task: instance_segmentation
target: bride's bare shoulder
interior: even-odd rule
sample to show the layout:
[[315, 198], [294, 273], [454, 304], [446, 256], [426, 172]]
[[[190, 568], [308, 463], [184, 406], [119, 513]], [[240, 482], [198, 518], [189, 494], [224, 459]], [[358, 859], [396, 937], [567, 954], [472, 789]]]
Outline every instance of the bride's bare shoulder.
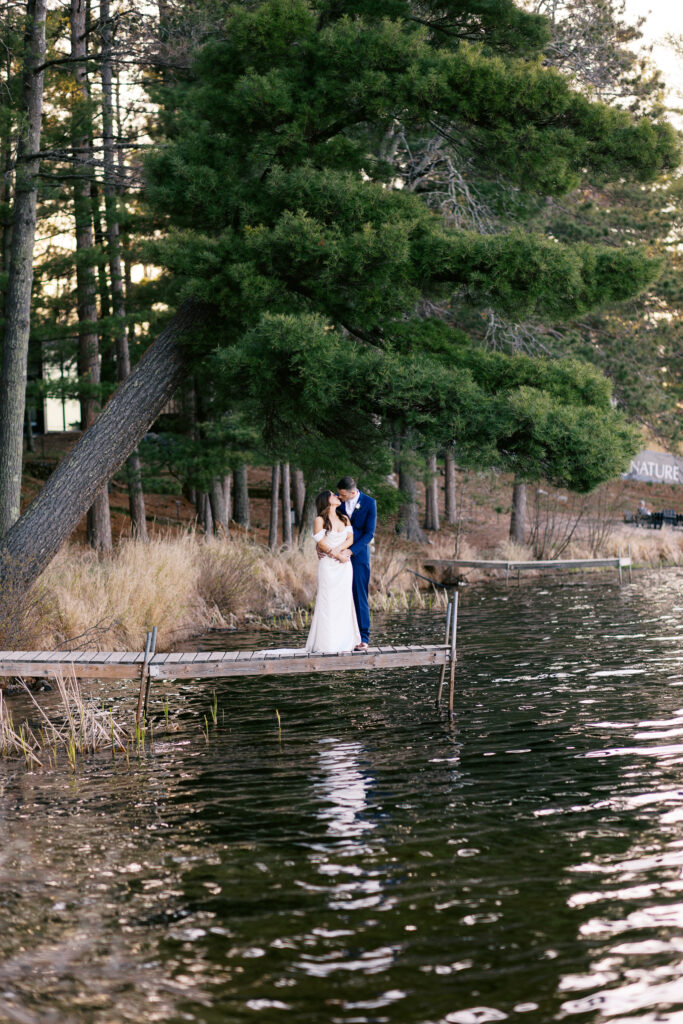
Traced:
[[313, 529], [314, 533], [318, 533], [322, 529], [324, 528], [324, 522], [322, 516], [316, 516], [314, 520]]

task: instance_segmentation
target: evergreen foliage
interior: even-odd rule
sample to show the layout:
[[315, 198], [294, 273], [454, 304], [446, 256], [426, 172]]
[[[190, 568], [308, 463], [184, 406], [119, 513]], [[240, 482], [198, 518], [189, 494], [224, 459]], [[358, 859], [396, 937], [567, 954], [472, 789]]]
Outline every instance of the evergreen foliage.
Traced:
[[590, 360], [610, 377], [620, 404], [634, 420], [644, 423], [666, 443], [677, 442], [681, 436], [680, 402], [683, 385], [683, 353], [680, 330], [682, 302], [680, 251], [683, 185], [679, 175], [651, 189], [632, 183], [618, 183], [601, 190], [583, 190], [559, 205], [548, 209], [543, 217], [546, 229], [559, 239], [612, 245], [617, 252], [618, 247], [638, 243], [657, 254], [662, 264], [662, 272], [639, 299], [589, 312], [578, 321], [562, 326], [554, 346], [557, 351]]
[[573, 90], [558, 72], [541, 66], [540, 54], [548, 38], [546, 22], [504, 3], [417, 5], [266, 0], [253, 6], [232, 8], [212, 40], [199, 50], [190, 74], [155, 92], [164, 103], [163, 138], [147, 161], [148, 195], [155, 210], [169, 218], [169, 232], [156, 248], [173, 296], [195, 296], [216, 305], [220, 321], [194, 343], [195, 370], [203, 393], [218, 415], [246, 403], [272, 452], [314, 472], [333, 460], [380, 473], [388, 468], [387, 443], [400, 434], [427, 451], [456, 439], [460, 458], [586, 489], [617, 472], [636, 444], [633, 433], [610, 405], [608, 384], [586, 367], [482, 354], [465, 333], [423, 323], [414, 314], [424, 298], [468, 309], [492, 307], [508, 317], [565, 320], [641, 292], [658, 273], [659, 262], [637, 248], [567, 244], [519, 230], [486, 235], [449, 228], [418, 196], [396, 186], [395, 169], [375, 142], [399, 123], [421, 133], [427, 125], [462, 127], [488, 167], [530, 193], [562, 193], [585, 177], [649, 179], [679, 159], [674, 135], [668, 124], [591, 102]]
[[[627, 180], [609, 183], [584, 182], [570, 195], [538, 204], [535, 211], [530, 203], [522, 215], [528, 225], [563, 243], [611, 246], [616, 250], [638, 244], [661, 260], [662, 269], [656, 280], [643, 292], [618, 303], [595, 307], [576, 319], [545, 326], [532, 315], [517, 325], [493, 314], [487, 320], [485, 344], [552, 353], [556, 356], [574, 355], [592, 362], [611, 378], [618, 404], [632, 420], [644, 424], [667, 445], [681, 438], [680, 402], [683, 361], [680, 342], [681, 296], [680, 279], [681, 187], [680, 171], [674, 171], [647, 185]], [[626, 20], [624, 0], [540, 0], [532, 5], [550, 16], [551, 39], [546, 48], [547, 59], [571, 78], [588, 96], [597, 96], [652, 116], [663, 109], [664, 84], [646, 49], [633, 44], [642, 38], [641, 28], [645, 19]], [[478, 167], [475, 194], [486, 189], [487, 181]]]

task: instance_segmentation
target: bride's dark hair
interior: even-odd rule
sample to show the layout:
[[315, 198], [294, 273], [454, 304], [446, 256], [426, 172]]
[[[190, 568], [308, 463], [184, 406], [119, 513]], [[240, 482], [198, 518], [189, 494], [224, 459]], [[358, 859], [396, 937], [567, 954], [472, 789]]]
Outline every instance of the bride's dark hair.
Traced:
[[[332, 529], [329, 517], [329, 500], [331, 495], [336, 493], [330, 490], [326, 490], [320, 492], [316, 497], [315, 502], [317, 515], [322, 517], [324, 528], [328, 531]], [[345, 513], [337, 511], [337, 516], [345, 525], [349, 525], [349, 519]]]

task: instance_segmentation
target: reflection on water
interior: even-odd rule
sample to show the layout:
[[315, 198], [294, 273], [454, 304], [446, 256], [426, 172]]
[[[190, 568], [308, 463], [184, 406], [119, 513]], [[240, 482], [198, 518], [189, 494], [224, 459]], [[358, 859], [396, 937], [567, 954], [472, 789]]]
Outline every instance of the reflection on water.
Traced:
[[362, 756], [362, 745], [354, 741], [343, 742], [335, 739], [322, 739], [320, 743], [319, 761], [321, 778], [314, 788], [317, 803], [321, 800], [330, 804], [326, 807], [322, 806], [318, 813], [321, 820], [326, 822], [328, 834], [341, 839], [355, 839], [365, 831], [375, 827], [373, 823], [363, 818], [363, 812], [368, 808], [366, 797], [370, 784], [370, 777], [361, 770], [359, 761]]
[[[600, 581], [470, 589], [462, 595], [455, 720], [452, 725], [433, 706], [439, 671], [426, 669], [293, 679], [168, 682], [156, 690], [157, 730], [162, 724], [161, 697], [167, 697], [181, 731], [158, 740], [139, 760], [93, 758], [73, 777], [65, 772], [28, 773], [0, 764], [0, 1022], [11, 1024], [112, 1024], [154, 1021], [236, 1022], [296, 1019], [297, 1024], [478, 1024], [489, 1021], [680, 1024], [683, 1015], [683, 573], [651, 574], [622, 589]], [[436, 641], [444, 628], [440, 617], [425, 613], [384, 619], [377, 626], [385, 642]], [[207, 743], [200, 732], [216, 688], [220, 720]], [[243, 633], [227, 642], [248, 648], [255, 638]], [[291, 636], [272, 636], [273, 646], [298, 644]], [[130, 702], [128, 683], [115, 699]]]

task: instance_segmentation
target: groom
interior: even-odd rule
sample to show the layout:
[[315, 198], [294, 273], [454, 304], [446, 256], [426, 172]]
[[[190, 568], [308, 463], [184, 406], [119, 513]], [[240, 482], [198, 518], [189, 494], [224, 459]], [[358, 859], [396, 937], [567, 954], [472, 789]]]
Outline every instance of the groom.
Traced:
[[376, 500], [359, 490], [353, 477], [345, 476], [338, 481], [338, 495], [343, 503], [339, 510], [347, 514], [354, 532], [354, 543], [343, 554], [351, 558], [353, 571], [353, 597], [361, 640], [355, 650], [364, 651], [368, 649], [370, 625], [370, 614], [368, 600], [368, 592], [370, 573], [370, 561], [369, 546], [374, 536], [377, 517]]

